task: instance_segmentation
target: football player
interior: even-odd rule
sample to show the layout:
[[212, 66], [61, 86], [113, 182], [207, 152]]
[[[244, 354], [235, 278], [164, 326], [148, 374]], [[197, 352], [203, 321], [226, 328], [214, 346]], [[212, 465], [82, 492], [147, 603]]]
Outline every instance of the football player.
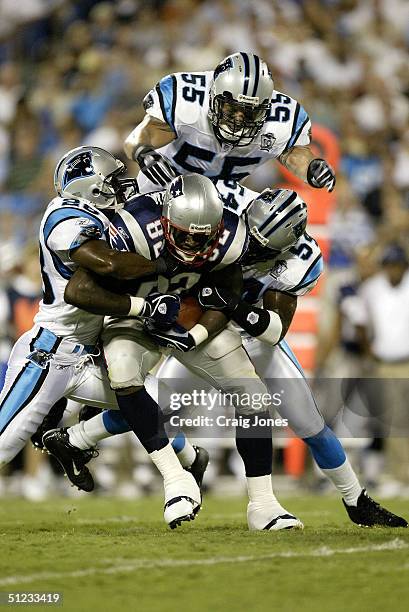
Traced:
[[126, 138], [124, 148], [127, 156], [139, 164], [141, 171], [137, 178], [140, 191], [147, 192], [162, 188], [177, 175], [196, 171], [217, 181], [218, 190], [223, 194], [224, 184], [243, 180], [262, 163], [270, 159], [277, 159], [296, 176], [313, 187], [332, 191], [335, 185], [335, 173], [326, 161], [315, 157], [310, 148], [311, 124], [305, 109], [288, 95], [275, 90], [272, 76], [266, 63], [253, 53], [238, 52], [225, 58], [214, 70], [194, 73], [177, 73], [164, 77], [144, 98], [145, 118]]
[[[248, 250], [242, 261], [244, 268], [244, 301], [237, 302], [226, 290], [219, 286], [202, 284], [199, 299], [204, 307], [223, 311], [238, 325], [249, 332], [243, 338], [244, 346], [272, 395], [279, 384], [285, 391], [278, 412], [287, 419], [293, 431], [307, 443], [316, 462], [341, 493], [345, 507], [352, 521], [360, 525], [407, 526], [406, 521], [383, 508], [368, 496], [360, 484], [338, 439], [326, 425], [318, 409], [300, 366], [288, 345], [283, 339], [291, 322], [297, 303], [297, 297], [305, 294], [315, 286], [323, 267], [321, 252], [316, 242], [305, 231], [307, 215], [305, 203], [294, 192], [286, 190], [266, 190], [248, 207], [247, 218], [251, 238]], [[271, 482], [271, 433], [252, 438], [238, 425], [237, 430], [237, 446], [245, 464], [250, 501], [248, 507], [248, 522], [250, 529], [278, 529], [285, 523], [284, 515], [274, 516], [275, 499]], [[174, 391], [184, 393], [203, 386], [203, 382], [173, 357], [169, 357], [159, 369], [157, 376]]]
[[[109, 153], [96, 147], [79, 147], [66, 154], [57, 164], [54, 180], [58, 196], [50, 202], [41, 221], [39, 237], [39, 252], [43, 285], [43, 297], [32, 329], [23, 335], [14, 346], [10, 357], [4, 386], [0, 395], [0, 467], [9, 462], [22, 448], [27, 440], [37, 429], [53, 405], [64, 396], [80, 401], [86, 398], [88, 403], [108, 407], [117, 405], [98, 355], [97, 342], [104, 317], [91, 314], [67, 304], [64, 293], [69, 280], [79, 266], [103, 277], [109, 275], [119, 280], [152, 277], [152, 274], [172, 274], [176, 268], [174, 262], [160, 258], [150, 260], [138, 254], [121, 252], [110, 247], [105, 238], [110, 216], [122, 207], [126, 194], [135, 192], [134, 180], [119, 177], [125, 169], [124, 164]], [[151, 295], [140, 302], [139, 316], [171, 322], [176, 318], [178, 307], [174, 296]], [[123, 299], [127, 302], [124, 313], [136, 313], [129, 297]], [[161, 314], [159, 306], [162, 302], [168, 309], [167, 315]]]
[[[307, 219], [306, 205], [293, 191], [266, 189], [248, 206], [246, 214], [250, 235], [249, 247], [242, 260], [244, 283], [243, 300], [238, 303], [222, 287], [202, 285], [198, 299], [203, 307], [221, 310], [233, 321], [248, 333], [243, 336], [243, 345], [271, 394], [279, 388], [283, 391], [277, 411], [286, 419], [294, 433], [306, 442], [316, 463], [333, 483], [342, 496], [343, 503], [351, 520], [361, 526], [408, 527], [407, 521], [382, 507], [370, 497], [360, 484], [339, 440], [327, 425], [318, 409], [301, 367], [284, 338], [297, 307], [297, 298], [309, 292], [316, 284], [323, 268], [322, 256], [316, 241], [305, 232]], [[267, 529], [273, 495], [270, 470], [263, 475], [261, 467], [256, 477], [249, 478], [249, 472], [253, 476], [252, 456], [256, 444], [259, 466], [271, 466], [271, 439], [266, 436], [252, 440], [239, 425], [236, 430], [237, 447], [245, 463], [249, 495], [248, 516], [249, 527], [255, 529]], [[178, 392], [187, 392], [187, 385], [197, 389], [201, 384], [200, 379], [193, 379], [173, 357], [169, 357], [156, 374], [170, 386], [177, 380]], [[260, 461], [264, 453], [265, 462]]]
[[[155, 320], [155, 328], [148, 328], [133, 318], [117, 318], [126, 315], [121, 297], [100, 286], [88, 272], [78, 270], [65, 290], [65, 298], [76, 306], [95, 313], [103, 312], [114, 317], [107, 321], [102, 336], [109, 377], [121, 411], [163, 476], [165, 488], [165, 520], [173, 527], [193, 517], [200, 507], [200, 494], [193, 478], [189, 481], [187, 472], [180, 476], [180, 463], [175, 459], [164, 429], [158, 405], [143, 387], [148, 371], [157, 364], [162, 354], [160, 345], [176, 349], [178, 360], [213, 385], [231, 393], [266, 392], [242, 346], [240, 334], [232, 329], [224, 329], [226, 318], [222, 313], [207, 312], [189, 332], [178, 328], [163, 330]], [[213, 277], [223, 270], [216, 283], [233, 285], [238, 300], [241, 292], [241, 266], [233, 267], [247, 247], [248, 233], [244, 219], [224, 209], [217, 190], [207, 177], [189, 174], [174, 179], [165, 192], [156, 192], [135, 197], [112, 219], [109, 231], [111, 246], [124, 250], [138, 252], [153, 259], [160, 257], [166, 248], [185, 268], [169, 280], [155, 276], [133, 284], [131, 302], [137, 312], [140, 300], [158, 286], [163, 292], [185, 293], [193, 288], [205, 274]], [[44, 437], [44, 444], [63, 464], [69, 476], [72, 471], [67, 463], [75, 462], [75, 449], [88, 448], [104, 427], [104, 415], [65, 430], [49, 431]], [[277, 503], [274, 516], [284, 515], [283, 526], [300, 526], [300, 522]]]

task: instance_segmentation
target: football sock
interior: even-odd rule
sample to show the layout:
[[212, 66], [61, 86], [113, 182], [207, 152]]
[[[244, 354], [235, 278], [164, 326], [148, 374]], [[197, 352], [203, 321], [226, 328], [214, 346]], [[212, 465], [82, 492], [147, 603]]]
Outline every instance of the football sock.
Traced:
[[171, 444], [181, 464], [184, 468], [188, 468], [192, 465], [196, 458], [196, 451], [183, 432], [179, 431], [177, 435], [174, 438]]
[[88, 449], [96, 445], [98, 441], [110, 436], [106, 429], [102, 418], [102, 414], [100, 414], [87, 421], [81, 421], [68, 429], [67, 432], [69, 436], [69, 442], [74, 446], [82, 450]]
[[341, 494], [345, 501], [349, 505], [356, 505], [359, 496], [362, 491], [362, 487], [345, 454], [345, 452], [339, 440], [328, 426], [325, 426], [323, 430], [314, 436], [303, 439], [308, 445], [315, 460], [325, 475], [330, 479]]
[[[255, 425], [256, 415], [247, 416], [243, 417], [248, 421], [249, 427], [245, 428], [241, 425], [236, 426], [236, 446], [245, 466], [245, 472], [247, 477], [254, 477], [270, 475], [272, 468], [272, 454], [273, 450], [272, 443], [271, 425], [265, 426]], [[257, 414], [260, 419], [269, 418], [269, 412]]]
[[162, 449], [170, 443], [165, 431], [162, 419], [162, 414], [158, 405], [147, 392], [144, 388], [143, 388], [131, 394], [127, 395], [117, 395], [117, 400], [121, 413], [132, 429], [148, 453]]
[[257, 477], [247, 477], [247, 485], [248, 493], [250, 501], [262, 504], [271, 504], [271, 502], [276, 502], [278, 505], [278, 502], [273, 492], [271, 474]]
[[181, 476], [185, 476], [187, 475], [182, 466], [170, 443], [159, 450], [155, 450], [149, 454], [151, 459], [162, 475], [166, 485], [172, 484], [175, 481], [179, 480]]
[[340, 493], [345, 501], [348, 505], [356, 506], [358, 500], [363, 488], [347, 458], [342, 465], [333, 469], [321, 469], [333, 483]]

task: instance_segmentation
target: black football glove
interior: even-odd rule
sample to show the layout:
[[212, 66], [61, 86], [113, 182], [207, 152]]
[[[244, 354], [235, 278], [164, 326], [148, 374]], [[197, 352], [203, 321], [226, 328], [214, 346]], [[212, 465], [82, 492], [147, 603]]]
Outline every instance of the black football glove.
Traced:
[[230, 314], [234, 311], [238, 304], [240, 296], [235, 296], [227, 288], [208, 285], [200, 288], [198, 295], [198, 300], [200, 304], [204, 309], [224, 311], [226, 314]]
[[151, 322], [157, 329], [164, 330], [171, 328], [176, 321], [179, 314], [180, 306], [180, 299], [178, 295], [164, 294], [154, 292], [145, 297], [145, 302], [142, 310], [139, 316]]
[[176, 323], [171, 329], [164, 331], [159, 330], [148, 321], [145, 326], [150, 336], [161, 346], [178, 350], [184, 352], [188, 352], [196, 347], [195, 341], [192, 335], [182, 326]]
[[165, 187], [179, 174], [176, 170], [166, 158], [149, 146], [143, 145], [139, 145], [136, 149], [133, 155], [134, 160], [138, 163], [143, 174], [153, 183], [158, 186]]
[[307, 175], [307, 181], [312, 187], [319, 188], [326, 187], [328, 192], [331, 192], [334, 188], [336, 181], [335, 173], [331, 166], [323, 159], [318, 158], [312, 160], [308, 166]]
[[186, 271], [186, 267], [183, 263], [172, 256], [169, 252], [165, 250], [160, 257], [156, 260], [157, 272], [158, 274], [167, 278], [171, 278], [181, 272]]

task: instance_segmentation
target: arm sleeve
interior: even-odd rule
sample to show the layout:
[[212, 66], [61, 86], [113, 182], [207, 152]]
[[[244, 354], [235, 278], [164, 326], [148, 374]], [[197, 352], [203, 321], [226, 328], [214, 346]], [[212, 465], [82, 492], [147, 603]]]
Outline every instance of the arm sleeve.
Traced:
[[175, 115], [176, 97], [177, 85], [175, 75], [168, 75], [160, 80], [154, 88], [148, 92], [143, 101], [144, 110], [148, 114], [166, 123], [175, 131]]
[[93, 219], [85, 217], [76, 217], [61, 221], [55, 225], [45, 237], [45, 242], [47, 247], [56, 254], [63, 263], [71, 263], [71, 252], [91, 239], [105, 239], [104, 235], [102, 222], [97, 219]]
[[283, 149], [283, 153], [295, 146], [306, 146], [310, 144], [311, 140], [311, 122], [307, 113], [303, 107], [298, 103], [297, 103], [292, 121], [291, 133], [289, 138]]

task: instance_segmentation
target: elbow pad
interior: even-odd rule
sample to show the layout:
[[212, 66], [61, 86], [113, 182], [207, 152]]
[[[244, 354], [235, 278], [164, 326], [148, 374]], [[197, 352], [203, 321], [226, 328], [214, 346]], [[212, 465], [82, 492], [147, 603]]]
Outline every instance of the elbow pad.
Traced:
[[243, 301], [242, 300], [232, 314], [232, 318], [238, 325], [252, 336], [271, 345], [277, 344], [280, 339], [282, 331], [282, 325], [280, 316], [276, 312], [253, 306]]

